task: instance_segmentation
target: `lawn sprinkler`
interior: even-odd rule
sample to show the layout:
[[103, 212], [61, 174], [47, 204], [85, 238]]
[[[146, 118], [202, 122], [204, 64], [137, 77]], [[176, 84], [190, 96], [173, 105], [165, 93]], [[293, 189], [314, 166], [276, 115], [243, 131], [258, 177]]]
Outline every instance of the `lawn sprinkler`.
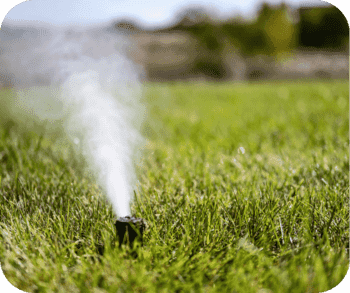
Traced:
[[[125, 245], [131, 249], [131, 255], [137, 258], [138, 254], [134, 248], [137, 241], [143, 247], [143, 233], [146, 228], [146, 224], [143, 218], [137, 218], [129, 216], [124, 216], [126, 217], [121, 217], [116, 220], [115, 225], [116, 230], [119, 243], [119, 248]], [[100, 243], [96, 243], [97, 252], [101, 255], [104, 255], [105, 249], [105, 245]], [[112, 241], [111, 246], [113, 249], [115, 246], [113, 242]]]
[[132, 249], [134, 246], [135, 239], [136, 240], [141, 244], [142, 247], [143, 243], [143, 234], [146, 227], [145, 221], [141, 218], [137, 218], [129, 216], [124, 216], [126, 217], [121, 217], [116, 220], [115, 225], [117, 232], [119, 243], [119, 247], [120, 247], [124, 244], [129, 246]]

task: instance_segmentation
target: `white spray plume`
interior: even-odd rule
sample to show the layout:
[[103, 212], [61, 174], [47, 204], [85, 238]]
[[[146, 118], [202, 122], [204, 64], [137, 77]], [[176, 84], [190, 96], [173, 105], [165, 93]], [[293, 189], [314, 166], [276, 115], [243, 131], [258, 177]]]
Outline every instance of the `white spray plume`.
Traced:
[[[17, 113], [21, 109], [53, 124], [60, 123], [70, 139], [79, 145], [82, 152], [106, 193], [117, 215], [122, 216], [130, 215], [130, 205], [133, 194], [133, 185], [135, 181], [134, 162], [134, 153], [142, 140], [138, 130], [143, 116], [143, 108], [140, 102], [142, 92], [139, 80], [139, 70], [128, 60], [123, 52], [127, 42], [124, 37], [110, 34], [99, 31], [55, 31], [38, 45], [31, 45], [30, 49], [13, 51], [5, 56], [11, 65], [10, 70], [16, 81], [17, 95], [16, 105]], [[43, 90], [45, 95], [38, 93]], [[38, 80], [42, 83], [39, 88]]]

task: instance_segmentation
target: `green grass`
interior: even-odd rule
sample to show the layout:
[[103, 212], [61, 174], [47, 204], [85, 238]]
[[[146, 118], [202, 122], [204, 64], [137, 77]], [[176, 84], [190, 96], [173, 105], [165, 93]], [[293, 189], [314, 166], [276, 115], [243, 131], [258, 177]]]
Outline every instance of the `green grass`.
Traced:
[[[348, 156], [349, 126], [349, 85], [347, 81], [326, 82], [280, 82], [260, 84], [213, 84], [201, 83], [155, 84], [147, 85], [145, 98], [149, 110], [142, 131], [147, 140], [143, 152], [143, 159], [137, 170], [139, 180], [132, 209], [136, 217], [143, 217], [148, 225], [145, 235], [145, 243], [136, 259], [131, 257], [127, 250], [112, 249], [108, 244], [116, 241], [113, 212], [98, 186], [70, 145], [60, 143], [61, 139], [56, 133], [29, 130], [14, 117], [4, 114], [11, 93], [3, 90], [0, 94], [1, 123], [0, 130], [0, 258], [3, 270], [9, 281], [22, 290], [34, 292], [322, 292], [334, 287], [342, 280], [349, 267], [349, 160]], [[96, 245], [105, 242], [106, 250], [102, 257], [96, 251]]]

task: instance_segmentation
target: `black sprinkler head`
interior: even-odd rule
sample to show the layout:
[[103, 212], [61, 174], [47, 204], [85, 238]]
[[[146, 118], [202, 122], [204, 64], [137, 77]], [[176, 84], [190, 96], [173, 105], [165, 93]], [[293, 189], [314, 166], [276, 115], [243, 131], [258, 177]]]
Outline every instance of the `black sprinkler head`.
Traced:
[[116, 220], [115, 225], [117, 232], [119, 243], [119, 247], [121, 247], [123, 243], [124, 244], [128, 245], [132, 249], [134, 245], [134, 241], [137, 240], [141, 245], [142, 247], [143, 243], [143, 234], [146, 227], [145, 221], [141, 218], [137, 218], [129, 216], [125, 216], [127, 217], [121, 217]]

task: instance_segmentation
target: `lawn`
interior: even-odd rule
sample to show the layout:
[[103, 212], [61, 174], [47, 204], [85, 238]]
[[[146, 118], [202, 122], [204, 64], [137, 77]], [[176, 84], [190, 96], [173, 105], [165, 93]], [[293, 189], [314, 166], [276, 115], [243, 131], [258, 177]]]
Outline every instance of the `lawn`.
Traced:
[[[8, 90], [0, 91], [0, 260], [5, 275], [16, 287], [29, 292], [276, 292], [321, 292], [333, 288], [342, 280], [349, 267], [349, 86], [348, 81], [294, 81], [244, 84], [192, 83], [146, 84], [144, 100], [148, 110], [143, 124], [142, 133], [145, 138], [141, 159], [136, 167], [138, 179], [132, 209], [135, 216], [144, 218], [147, 223], [143, 248], [139, 249], [137, 258], [132, 257], [128, 250], [115, 248], [116, 236], [112, 208], [81, 158], [59, 133], [45, 130], [45, 124], [34, 128], [6, 111], [12, 93]], [[104, 244], [105, 251], [102, 256], [96, 251], [99, 244]]]

